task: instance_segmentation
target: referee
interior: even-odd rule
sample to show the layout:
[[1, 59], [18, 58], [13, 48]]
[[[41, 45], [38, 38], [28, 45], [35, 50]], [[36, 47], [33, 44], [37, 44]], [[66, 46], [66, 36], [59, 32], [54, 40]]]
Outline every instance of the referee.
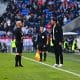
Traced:
[[40, 26], [40, 31], [38, 35], [37, 43], [37, 47], [40, 53], [40, 61], [42, 61], [42, 53], [44, 53], [44, 61], [46, 61], [46, 48], [47, 40], [47, 36], [45, 32], [44, 33], [44, 29], [43, 26]]
[[19, 21], [16, 21], [16, 27], [15, 31], [14, 35], [15, 33], [16, 42], [16, 46], [17, 52], [15, 58], [15, 67], [23, 67], [23, 65], [21, 63], [21, 58], [22, 54], [23, 44], [22, 31], [21, 29], [23, 25], [23, 23], [20, 19]]

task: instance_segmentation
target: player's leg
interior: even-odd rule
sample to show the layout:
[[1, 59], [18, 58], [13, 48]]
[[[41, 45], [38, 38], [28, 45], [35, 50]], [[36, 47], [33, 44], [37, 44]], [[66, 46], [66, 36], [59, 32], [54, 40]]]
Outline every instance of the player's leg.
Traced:
[[47, 57], [46, 51], [44, 51], [44, 61], [46, 61], [46, 55]]
[[59, 63], [59, 57], [58, 46], [54, 46], [54, 47], [55, 59], [56, 63], [52, 66], [58, 67]]
[[60, 58], [60, 64], [63, 64], [63, 56], [62, 51], [62, 47], [60, 46], [59, 54]]
[[40, 61], [42, 61], [42, 46], [40, 45], [38, 45], [38, 49], [40, 54]]
[[42, 61], [42, 51], [40, 51], [40, 61]]
[[18, 61], [19, 63], [19, 53], [16, 53], [15, 60], [15, 67], [18, 67], [19, 66]]
[[19, 66], [22, 67], [23, 67], [22, 62], [22, 53], [20, 53], [19, 56]]
[[22, 52], [23, 46], [21, 44], [19, 51], [19, 66], [22, 67], [23, 67], [21, 60], [22, 62]]

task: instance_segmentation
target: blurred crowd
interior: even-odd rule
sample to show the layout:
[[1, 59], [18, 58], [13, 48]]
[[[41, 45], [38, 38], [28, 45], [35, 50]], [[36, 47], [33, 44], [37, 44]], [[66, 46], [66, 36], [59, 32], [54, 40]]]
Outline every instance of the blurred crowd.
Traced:
[[30, 36], [34, 33], [32, 32], [37, 32], [40, 25], [43, 25], [46, 29], [46, 26], [49, 22], [51, 18], [52, 17], [56, 17], [56, 18], [60, 24], [62, 26], [66, 24], [80, 15], [80, 1], [78, 0], [10, 0], [7, 7], [5, 12], [4, 14], [0, 16], [0, 36], [4, 35], [3, 34], [8, 36], [12, 35], [12, 34], [14, 31], [16, 27], [15, 28], [15, 23], [17, 19], [23, 19], [24, 25], [22, 29], [22, 30], [24, 34], [24, 35], [28, 35]]

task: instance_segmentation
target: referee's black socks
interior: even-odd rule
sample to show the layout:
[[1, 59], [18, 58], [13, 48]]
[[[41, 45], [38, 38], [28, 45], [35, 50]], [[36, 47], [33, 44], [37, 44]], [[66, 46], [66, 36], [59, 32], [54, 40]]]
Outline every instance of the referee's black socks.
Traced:
[[[46, 61], [46, 56], [47, 56], [45, 51], [44, 56], [44, 61]], [[40, 54], [40, 61], [42, 61], [42, 56], [43, 56], [41, 52]]]
[[21, 64], [21, 56], [19, 54], [19, 66], [22, 67], [24, 66]]
[[15, 60], [15, 67], [19, 67], [17, 66], [23, 67], [23, 65], [21, 63], [21, 56], [20, 55], [16, 55]]
[[44, 61], [46, 61], [46, 56], [47, 56], [45, 52], [44, 54]]
[[40, 53], [40, 61], [42, 61], [42, 53]]
[[19, 54], [19, 67], [21, 64], [21, 56]]
[[15, 67], [19, 67], [18, 66], [19, 55], [16, 55], [15, 58]]

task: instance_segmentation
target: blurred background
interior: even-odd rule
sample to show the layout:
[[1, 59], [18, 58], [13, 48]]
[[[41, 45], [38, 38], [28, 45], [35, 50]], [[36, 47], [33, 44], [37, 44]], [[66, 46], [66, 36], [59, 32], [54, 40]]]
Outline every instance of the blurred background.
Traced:
[[[48, 31], [52, 29], [51, 28], [50, 19], [53, 17], [55, 17], [60, 25], [62, 26], [63, 30], [64, 37], [63, 50], [66, 51], [71, 52], [75, 52], [77, 49], [79, 52], [80, 48], [79, 46], [80, 40], [80, 36], [79, 38], [80, 34], [80, 0], [0, 0], [0, 42], [1, 48], [0, 50], [3, 52], [12, 52], [12, 42], [11, 44], [13, 37], [15, 40], [14, 34], [13, 34], [16, 27], [15, 25], [16, 19], [23, 19], [24, 24], [22, 30], [24, 34], [23, 36], [25, 36], [24, 42], [23, 46], [24, 44], [24, 52], [28, 51], [31, 52], [29, 51], [34, 51], [35, 48], [33, 47], [36, 45], [37, 35], [38, 34], [40, 25], [43, 25], [44, 27], [44, 31], [46, 32], [47, 36], [49, 35]], [[74, 45], [75, 45], [74, 49], [72, 49]], [[65, 47], [66, 44], [66, 49]]]

